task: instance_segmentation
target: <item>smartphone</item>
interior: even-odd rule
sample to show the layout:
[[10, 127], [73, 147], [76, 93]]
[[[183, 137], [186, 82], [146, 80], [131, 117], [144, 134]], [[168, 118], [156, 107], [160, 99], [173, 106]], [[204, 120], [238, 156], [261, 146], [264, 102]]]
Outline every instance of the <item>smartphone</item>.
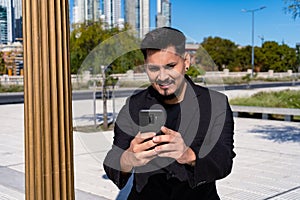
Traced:
[[151, 109], [147, 110], [140, 110], [139, 113], [139, 128], [141, 133], [148, 132], [154, 132], [158, 134], [161, 133], [160, 128], [165, 124], [166, 118], [165, 113], [162, 111], [164, 110], [154, 109]]

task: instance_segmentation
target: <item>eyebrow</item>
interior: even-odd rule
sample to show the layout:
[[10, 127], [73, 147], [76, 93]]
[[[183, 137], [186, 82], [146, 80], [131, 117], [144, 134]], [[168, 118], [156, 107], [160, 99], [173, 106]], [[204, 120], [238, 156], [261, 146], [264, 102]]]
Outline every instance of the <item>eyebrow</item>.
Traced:
[[176, 61], [172, 62], [174, 61], [171, 62], [164, 65], [161, 65], [153, 63], [146, 63], [146, 65], [155, 66], [161, 66], [165, 67], [163, 66], [177, 65], [178, 63], [178, 61]]
[[165, 66], [174, 64], [177, 65], [180, 61], [182, 58], [184, 61], [184, 58], [180, 57], [176, 60], [172, 60], [168, 63], [164, 65], [160, 65], [155, 63], [151, 63], [146, 61], [145, 63], [146, 65], [150, 65]]

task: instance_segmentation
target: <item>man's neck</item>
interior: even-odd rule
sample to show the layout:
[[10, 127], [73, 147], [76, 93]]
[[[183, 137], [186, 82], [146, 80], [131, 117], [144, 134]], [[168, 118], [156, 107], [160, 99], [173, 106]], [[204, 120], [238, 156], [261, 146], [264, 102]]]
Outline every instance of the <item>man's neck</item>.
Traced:
[[176, 94], [174, 98], [170, 99], [166, 99], [165, 98], [164, 103], [169, 104], [176, 104], [182, 102], [184, 98], [186, 90], [187, 84], [188, 83], [184, 82], [182, 87], [178, 93], [179, 94]]

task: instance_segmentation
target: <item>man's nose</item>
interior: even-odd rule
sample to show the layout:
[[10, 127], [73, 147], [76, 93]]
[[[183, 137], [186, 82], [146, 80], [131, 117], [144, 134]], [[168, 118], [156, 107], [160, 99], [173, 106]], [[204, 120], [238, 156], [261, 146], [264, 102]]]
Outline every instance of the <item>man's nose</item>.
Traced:
[[161, 70], [160, 68], [158, 79], [162, 81], [167, 80], [169, 77], [169, 75], [166, 69], [162, 68]]

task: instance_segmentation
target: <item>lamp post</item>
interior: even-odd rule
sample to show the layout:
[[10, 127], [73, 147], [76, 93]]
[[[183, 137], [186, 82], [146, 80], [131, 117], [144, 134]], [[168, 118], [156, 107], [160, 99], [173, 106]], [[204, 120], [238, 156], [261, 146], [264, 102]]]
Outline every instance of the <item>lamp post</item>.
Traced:
[[254, 66], [254, 14], [255, 12], [263, 9], [267, 7], [266, 6], [262, 6], [262, 7], [255, 9], [250, 10], [242, 9], [242, 12], [251, 12], [252, 16], [252, 48], [251, 65], [252, 67], [251, 78], [253, 78]]
[[258, 36], [261, 40], [261, 47], [264, 43], [264, 36], [262, 35], [263, 36]]

